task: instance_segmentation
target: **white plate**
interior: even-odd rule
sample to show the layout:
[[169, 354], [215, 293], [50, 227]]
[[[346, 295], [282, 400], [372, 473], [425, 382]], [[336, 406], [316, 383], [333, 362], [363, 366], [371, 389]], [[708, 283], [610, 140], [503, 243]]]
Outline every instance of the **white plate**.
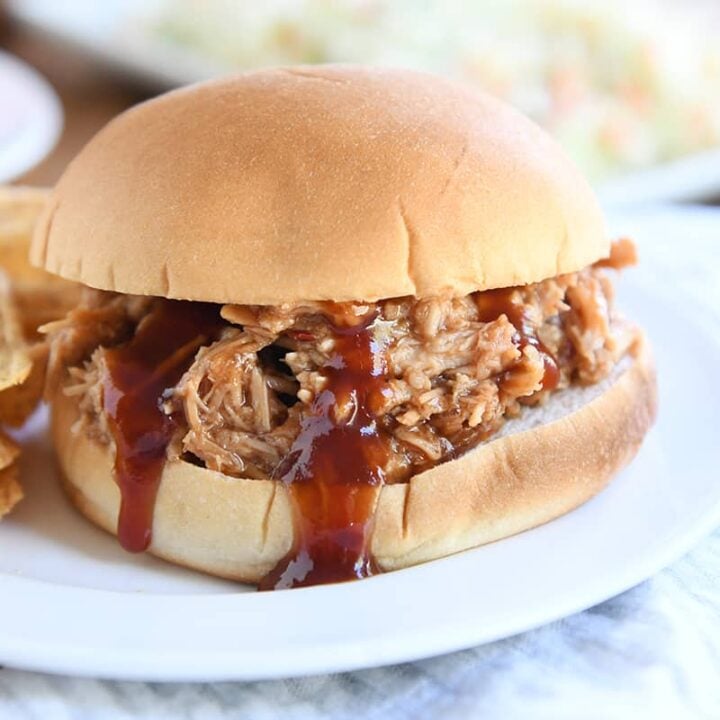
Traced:
[[19, 176], [42, 160], [55, 145], [63, 125], [63, 115], [60, 101], [49, 83], [27, 64], [0, 50], [0, 157], [0, 182], [7, 182]]
[[695, 202], [720, 199], [720, 147], [688, 155], [656, 166], [641, 170], [636, 170], [603, 183], [599, 189], [600, 198], [606, 205], [625, 206], [642, 203], [679, 202]]
[[29, 495], [19, 510], [0, 525], [0, 662], [12, 666], [81, 675], [162, 680], [254, 679], [339, 671], [411, 660], [464, 648], [514, 634], [590, 606], [637, 584], [682, 554], [720, 522], [718, 415], [720, 392], [716, 379], [720, 356], [717, 316], [681, 292], [679, 278], [660, 277], [651, 256], [659, 257], [673, 244], [672, 234], [683, 231], [684, 257], [692, 257], [695, 237], [720, 237], [720, 214], [667, 211], [615, 222], [618, 230], [631, 230], [640, 240], [647, 262], [628, 272], [621, 286], [621, 301], [628, 313], [646, 326], [654, 344], [660, 379], [660, 417], [635, 462], [595, 499], [560, 520], [510, 539], [423, 566], [354, 583], [272, 593], [257, 593], [170, 567], [156, 560], [125, 555], [112, 539], [78, 518], [61, 497], [51, 470], [42, 414], [24, 434], [31, 445], [24, 461]]

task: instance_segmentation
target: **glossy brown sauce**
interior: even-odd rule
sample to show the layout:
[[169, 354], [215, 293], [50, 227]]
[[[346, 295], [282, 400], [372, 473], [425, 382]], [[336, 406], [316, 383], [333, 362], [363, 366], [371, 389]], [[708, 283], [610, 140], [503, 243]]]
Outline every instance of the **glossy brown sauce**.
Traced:
[[118, 522], [118, 539], [124, 549], [133, 552], [145, 551], [151, 542], [153, 513], [158, 486], [166, 458], [167, 447], [177, 428], [175, 419], [162, 411], [161, 407], [164, 391], [176, 385], [193, 360], [200, 346], [209, 342], [218, 331], [221, 324], [217, 307], [200, 303], [187, 303], [175, 301], [163, 301], [141, 322], [131, 340], [123, 345], [105, 351], [105, 370], [103, 378], [103, 403], [116, 447], [115, 478], [121, 492], [121, 504]]
[[300, 432], [277, 475], [288, 487], [295, 517], [295, 541], [292, 550], [260, 583], [260, 590], [282, 589], [342, 581], [370, 576], [377, 571], [368, 548], [372, 519], [384, 476], [383, 469], [388, 458], [389, 442], [376, 422], [387, 377], [384, 350], [374, 341], [372, 325], [366, 321], [355, 327], [334, 327], [335, 345], [333, 354], [322, 370], [327, 380], [325, 389], [318, 394], [302, 423]]
[[[369, 548], [372, 523], [390, 451], [390, 438], [378, 423], [387, 377], [385, 348], [378, 345], [373, 332], [374, 315], [358, 319], [348, 309], [329, 305], [324, 310], [334, 334], [334, 351], [322, 369], [326, 384], [303, 418], [299, 434], [274, 476], [287, 486], [295, 519], [294, 545], [289, 553], [260, 583], [260, 589], [282, 589], [364, 578], [377, 573]], [[116, 447], [115, 478], [122, 494], [117, 536], [125, 550], [143, 552], [151, 542], [153, 512], [168, 445], [179, 428], [175, 418], [163, 412], [161, 405], [166, 390], [175, 386], [194, 359], [199, 348], [215, 339], [224, 324], [215, 305], [164, 301], [145, 317], [128, 343], [105, 351], [105, 373], [103, 379], [103, 401]], [[512, 288], [481, 292], [475, 295], [480, 321], [491, 322], [504, 313], [516, 329], [515, 343], [520, 349], [530, 344], [542, 354], [545, 370], [542, 389], [554, 389], [560, 380], [556, 359], [540, 341], [523, 305], [512, 301]], [[295, 340], [314, 341], [312, 333], [299, 333]]]
[[557, 360], [538, 338], [536, 331], [529, 318], [524, 304], [513, 302], [513, 288], [494, 289], [475, 294], [475, 300], [478, 310], [479, 320], [483, 322], [491, 322], [504, 314], [516, 330], [515, 343], [520, 350], [529, 345], [535, 347], [543, 358], [544, 372], [542, 383], [542, 390], [552, 390], [557, 387], [560, 377]]

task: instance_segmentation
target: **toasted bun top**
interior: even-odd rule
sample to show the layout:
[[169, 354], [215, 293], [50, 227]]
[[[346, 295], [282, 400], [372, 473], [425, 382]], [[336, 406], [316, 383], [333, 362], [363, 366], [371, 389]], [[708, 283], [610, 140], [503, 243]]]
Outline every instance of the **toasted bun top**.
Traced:
[[61, 178], [33, 241], [32, 261], [64, 277], [106, 290], [204, 301], [264, 304], [310, 300], [369, 300], [406, 295], [465, 294], [477, 290], [527, 283], [579, 269], [607, 254], [609, 248], [599, 207], [587, 183], [552, 139], [518, 112], [481, 92], [441, 78], [409, 71], [343, 66], [317, 66], [265, 70], [184, 88], [137, 106], [111, 122], [80, 153]]

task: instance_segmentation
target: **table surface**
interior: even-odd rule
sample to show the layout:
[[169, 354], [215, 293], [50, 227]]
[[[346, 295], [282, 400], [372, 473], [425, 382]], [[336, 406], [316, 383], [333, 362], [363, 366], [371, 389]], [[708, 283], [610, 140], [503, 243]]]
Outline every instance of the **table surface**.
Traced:
[[[720, 718], [720, 530], [680, 561], [634, 589], [582, 613], [513, 638], [449, 656], [389, 668], [287, 681], [169, 685], [85, 680], [0, 669], [0, 719], [9, 718], [115, 718], [267, 718], [279, 715], [288, 718], [462, 718], [466, 717], [505, 718], [645, 718]], [[150, 94], [62, 52], [63, 62], [58, 62], [58, 49], [23, 33], [0, 26], [0, 45], [27, 60], [48, 77], [58, 90], [66, 111], [66, 128], [61, 142], [49, 158], [19, 180], [29, 184], [52, 184], [70, 159], [89, 137], [114, 115]]]

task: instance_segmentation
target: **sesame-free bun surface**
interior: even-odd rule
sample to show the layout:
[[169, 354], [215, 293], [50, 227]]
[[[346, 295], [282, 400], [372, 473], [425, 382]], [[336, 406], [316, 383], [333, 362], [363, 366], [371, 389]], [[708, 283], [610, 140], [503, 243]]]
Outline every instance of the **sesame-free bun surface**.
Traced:
[[[641, 342], [636, 356], [617, 367], [613, 375], [595, 386], [572, 388], [553, 394], [545, 406], [527, 409], [521, 417], [506, 424], [499, 436], [459, 457], [415, 476], [407, 483], [387, 485], [381, 489], [371, 539], [371, 551], [382, 570], [398, 569], [484, 544], [542, 524], [580, 505], [602, 489], [617, 471], [634, 456], [656, 413], [656, 389], [652, 361], [646, 344]], [[170, 561], [223, 577], [256, 583], [289, 551], [293, 540], [292, 514], [286, 487], [279, 481], [234, 478], [181, 461], [167, 462], [158, 491], [150, 552]], [[77, 417], [77, 404], [58, 391], [53, 403], [53, 433], [65, 489], [75, 506], [97, 525], [114, 534], [121, 496], [113, 478], [113, 450], [72, 429]]]
[[177, 90], [133, 108], [112, 121], [74, 159], [57, 185], [34, 237], [32, 261], [64, 277], [106, 290], [226, 303], [276, 304], [303, 300], [367, 300], [406, 295], [465, 294], [477, 290], [528, 283], [581, 268], [607, 254], [609, 247], [600, 210], [588, 185], [554, 141], [521, 114], [478, 90], [417, 72], [344, 66], [318, 66], [263, 70]]

